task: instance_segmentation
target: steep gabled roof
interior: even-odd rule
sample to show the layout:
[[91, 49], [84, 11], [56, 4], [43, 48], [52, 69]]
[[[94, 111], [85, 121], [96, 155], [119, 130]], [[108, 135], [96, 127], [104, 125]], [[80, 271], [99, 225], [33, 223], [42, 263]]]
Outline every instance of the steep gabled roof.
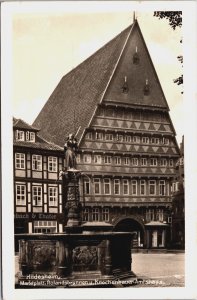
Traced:
[[[124, 51], [120, 58], [111, 80], [108, 88], [104, 97], [104, 101], [115, 103], [124, 103], [131, 104], [135, 106], [141, 106], [151, 108], [155, 108], [155, 107], [167, 110], [169, 110], [168, 105], [163, 92], [157, 75], [148, 50], [139, 26], [137, 21], [136, 21], [128, 38], [127, 42], [125, 46]], [[125, 75], [126, 77], [126, 82], [128, 90], [125, 94], [122, 90], [125, 80]], [[137, 63], [132, 62], [134, 61], [136, 56], [138, 61]], [[146, 87], [148, 89], [146, 94], [145, 91]]]
[[[77, 133], [76, 137], [80, 140], [86, 128], [90, 125], [98, 104], [104, 101], [116, 102], [119, 98], [121, 103], [125, 102], [134, 105], [142, 105], [150, 107], [158, 107], [168, 110], [168, 106], [166, 101], [149, 54], [142, 36], [137, 20], [134, 24], [128, 27], [112, 40], [61, 79], [54, 91], [34, 122], [33, 126], [41, 128], [41, 135], [48, 140], [57, 144], [63, 146], [69, 133]], [[128, 62], [128, 54], [130, 50], [136, 47], [136, 42], [139, 46], [142, 56], [138, 71], [126, 67], [125, 58]], [[134, 87], [128, 94], [127, 100], [121, 91], [121, 87], [120, 76], [117, 80], [117, 75], [119, 71], [123, 79], [127, 75], [130, 81], [135, 80], [130, 84]], [[151, 91], [150, 96], [145, 96], [145, 102], [143, 96], [143, 89], [147, 76], [150, 80], [150, 87]], [[130, 64], [132, 64], [132, 51], [130, 54]], [[128, 72], [128, 74], [125, 74], [125, 65]], [[116, 93], [116, 99], [113, 97]], [[151, 67], [151, 71], [147, 70]], [[115, 87], [113, 84], [115, 79]], [[121, 92], [121, 98], [119, 97]]]
[[41, 134], [47, 139], [61, 145], [65, 143], [66, 138], [69, 133], [79, 130], [77, 136], [79, 138], [88, 124], [94, 112], [97, 105], [100, 101], [104, 90], [107, 84], [115, 66], [127, 37], [131, 29], [131, 25], [112, 40], [100, 49], [94, 54], [74, 69], [63, 77], [50, 97], [32, 125], [41, 128]]
[[13, 117], [13, 129], [17, 129], [28, 130], [34, 131], [36, 134], [36, 141], [34, 142], [30, 141], [26, 141], [14, 140], [13, 145], [15, 146], [34, 149], [50, 150], [59, 151], [63, 152], [63, 148], [51, 142], [49, 142], [42, 137], [36, 132], [40, 130], [30, 125], [21, 119], [16, 119], [18, 118]]
[[18, 118], [13, 117], [13, 128], [17, 129], [21, 129], [35, 131], [39, 131], [39, 129], [31, 125], [30, 125], [21, 119], [16, 119]]

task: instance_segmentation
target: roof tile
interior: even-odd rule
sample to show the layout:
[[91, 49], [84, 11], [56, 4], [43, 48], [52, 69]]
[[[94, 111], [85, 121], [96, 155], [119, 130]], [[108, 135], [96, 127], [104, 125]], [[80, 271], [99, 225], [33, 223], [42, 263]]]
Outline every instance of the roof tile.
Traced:
[[21, 119], [16, 119], [18, 118], [13, 117], [13, 127], [16, 129], [22, 129], [35, 131], [39, 131], [39, 129], [31, 125], [30, 125]]

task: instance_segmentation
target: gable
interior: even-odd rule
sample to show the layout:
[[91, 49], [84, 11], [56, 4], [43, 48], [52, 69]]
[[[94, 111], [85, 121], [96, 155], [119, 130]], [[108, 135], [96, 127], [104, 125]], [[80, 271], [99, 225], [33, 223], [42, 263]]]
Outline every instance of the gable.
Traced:
[[[109, 102], [115, 102], [135, 105], [150, 106], [163, 108], [168, 109], [167, 103], [161, 87], [150, 56], [139, 27], [137, 20], [132, 30], [126, 45], [108, 88], [104, 97], [104, 101]], [[123, 92], [123, 88], [125, 84], [126, 79], [127, 92]], [[145, 90], [148, 86], [148, 93], [145, 93], [144, 88]], [[135, 58], [136, 54], [139, 60], [136, 62]]]

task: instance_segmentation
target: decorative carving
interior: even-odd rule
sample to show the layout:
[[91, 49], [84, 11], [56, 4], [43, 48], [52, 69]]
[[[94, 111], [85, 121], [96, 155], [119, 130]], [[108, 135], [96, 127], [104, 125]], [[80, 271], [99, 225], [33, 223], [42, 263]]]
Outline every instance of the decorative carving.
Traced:
[[52, 269], [55, 267], [56, 263], [56, 248], [54, 243], [41, 241], [38, 243], [29, 243], [29, 250], [28, 255], [29, 265], [35, 270], [40, 270], [38, 269], [47, 270]]
[[77, 201], [78, 203], [79, 199], [79, 189], [78, 185], [74, 186], [68, 186], [67, 199], [67, 201]]
[[73, 268], [75, 271], [84, 270], [93, 270], [97, 269], [98, 265], [98, 258], [97, 247], [93, 246], [81, 246], [79, 247], [75, 247], [72, 252], [72, 256]]

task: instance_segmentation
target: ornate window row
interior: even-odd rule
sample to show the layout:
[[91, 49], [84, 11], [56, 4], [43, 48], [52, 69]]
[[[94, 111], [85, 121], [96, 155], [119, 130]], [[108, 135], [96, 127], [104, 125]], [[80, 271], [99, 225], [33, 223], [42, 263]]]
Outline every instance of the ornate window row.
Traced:
[[169, 191], [168, 186], [165, 180], [142, 180], [116, 179], [104, 178], [102, 181], [101, 178], [93, 178], [93, 182], [90, 182], [90, 180], [85, 180], [84, 183], [84, 191], [85, 195], [95, 194], [96, 195], [132, 195], [139, 196], [137, 195], [144, 196], [157, 196], [155, 195], [165, 196], [169, 194]]
[[[96, 207], [92, 208], [86, 208], [83, 210], [83, 214], [82, 217], [84, 222], [95, 221], [104, 221], [108, 222], [110, 218], [110, 209], [105, 207], [103, 208], [99, 207]], [[145, 221], [147, 222], [154, 221], [158, 221], [163, 222], [164, 220], [164, 210], [159, 208], [155, 209], [154, 208], [152, 209], [146, 209], [145, 214]]]
[[128, 165], [137, 166], [148, 166], [157, 167], [155, 166], [164, 167], [174, 167], [174, 163], [173, 159], [161, 158], [149, 158], [141, 157], [143, 158], [124, 156], [115, 156], [96, 154], [84, 154], [80, 155], [78, 154], [77, 158], [77, 162], [80, 163], [81, 161], [86, 164], [103, 164], [101, 165], [109, 164], [123, 166], [130, 166]]
[[[26, 169], [26, 155], [23, 153], [15, 153], [15, 168], [18, 169]], [[37, 171], [42, 171], [42, 155], [38, 155], [34, 154], [32, 156], [32, 170]], [[51, 172], [57, 172], [57, 169], [58, 161], [57, 157], [51, 156], [49, 156], [48, 159], [48, 171]]]
[[94, 135], [93, 132], [88, 132], [86, 135], [86, 139], [89, 140], [95, 140], [93, 139], [99, 140], [120, 142], [133, 143], [149, 144], [162, 145], [169, 145], [169, 141], [170, 142], [169, 138], [161, 138], [142, 136], [143, 137], [133, 135], [125, 134], [127, 135], [120, 134], [106, 133], [100, 132], [96, 132]]
[[143, 110], [132, 110], [128, 108], [123, 109], [118, 107], [113, 107], [107, 106], [109, 107], [100, 107], [97, 112], [97, 115], [101, 117], [106, 117], [115, 118], [133, 121], [136, 120], [150, 121], [163, 122], [169, 121], [168, 117], [167, 116], [164, 112], [159, 112]]

